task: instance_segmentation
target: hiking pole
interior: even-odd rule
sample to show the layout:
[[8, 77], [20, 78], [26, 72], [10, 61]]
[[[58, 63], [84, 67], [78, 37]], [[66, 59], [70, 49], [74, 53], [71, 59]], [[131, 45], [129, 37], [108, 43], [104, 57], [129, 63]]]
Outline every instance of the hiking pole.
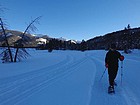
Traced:
[[122, 82], [123, 74], [123, 61], [121, 61], [121, 84], [122, 86]]
[[107, 68], [106, 67], [99, 81], [101, 81], [101, 80], [103, 77], [105, 73]]

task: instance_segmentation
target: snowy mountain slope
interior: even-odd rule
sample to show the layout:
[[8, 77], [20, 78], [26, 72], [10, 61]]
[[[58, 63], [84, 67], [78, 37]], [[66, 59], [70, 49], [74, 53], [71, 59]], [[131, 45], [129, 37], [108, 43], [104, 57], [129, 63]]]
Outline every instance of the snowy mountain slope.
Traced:
[[47, 51], [29, 50], [31, 57], [21, 62], [16, 63], [4, 64], [0, 63], [0, 105], [140, 105], [139, 96], [140, 98], [140, 90], [139, 92], [140, 84], [139, 78], [140, 70], [139, 72], [140, 55], [140, 51], [136, 50], [131, 54], [127, 55], [124, 54], [125, 60], [123, 63], [123, 80], [121, 85], [121, 68], [119, 68], [119, 72], [116, 80], [119, 86], [115, 87], [116, 93], [115, 95], [110, 95], [107, 93], [108, 83], [107, 70], [101, 80], [100, 79], [102, 74], [105, 69], [104, 64], [104, 58], [107, 51], [99, 50], [82, 52], [76, 51], [55, 51], [49, 54]]

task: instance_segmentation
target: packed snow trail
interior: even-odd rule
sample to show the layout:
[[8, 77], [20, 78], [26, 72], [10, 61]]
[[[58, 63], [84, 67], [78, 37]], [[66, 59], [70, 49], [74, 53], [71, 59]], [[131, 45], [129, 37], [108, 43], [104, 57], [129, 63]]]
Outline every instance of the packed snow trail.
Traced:
[[107, 93], [108, 83], [108, 75], [106, 71], [102, 79], [100, 80], [101, 76], [105, 69], [104, 62], [104, 58], [107, 51], [99, 50], [82, 52], [78, 51], [53, 51], [51, 54], [46, 51], [35, 51], [31, 50], [32, 57], [24, 61], [16, 63], [4, 64], [1, 63], [0, 66], [3, 69], [0, 69], [0, 105], [140, 105], [140, 99], [139, 101], [140, 93], [139, 89], [140, 87], [139, 75], [140, 73], [139, 67], [140, 61], [140, 52], [138, 51], [128, 55], [124, 54], [125, 58], [123, 65], [123, 73], [124, 73], [123, 77], [122, 86], [121, 84], [120, 75], [121, 77], [120, 66], [119, 69], [118, 75], [116, 80], [118, 85], [115, 89], [116, 93], [114, 95], [110, 95]]
[[140, 64], [140, 55], [136, 55], [139, 54], [140, 54], [140, 53], [135, 53], [135, 52], [130, 55], [132, 56], [126, 55], [126, 62], [124, 62], [124, 74], [125, 72], [124, 77], [123, 89], [122, 93], [127, 103], [127, 105], [140, 105], [140, 99], [139, 101], [140, 94], [140, 90], [139, 92], [140, 86], [139, 76], [140, 72], [138, 64], [139, 66]]
[[[23, 101], [45, 89], [47, 89], [47, 87], [55, 83], [63, 78], [64, 79], [68, 76], [78, 71], [81, 72], [80, 70], [83, 70], [84, 67], [86, 71], [85, 64], [90, 61], [88, 61], [88, 58], [82, 52], [82, 54], [78, 59], [76, 56], [68, 55], [66, 53], [66, 58], [57, 64], [51, 66], [45, 67], [41, 69], [34, 71], [30, 72], [15, 76], [10, 77], [5, 79], [1, 79], [0, 93], [0, 105], [10, 105], [8, 104], [14, 105], [18, 104], [20, 105], [24, 102]], [[82, 69], [80, 69], [81, 67], [82, 65]], [[88, 99], [84, 101], [86, 102]], [[84, 97], [88, 97], [88, 94], [87, 96]], [[29, 104], [28, 102], [26, 105]], [[93, 75], [94, 74], [90, 75], [93, 76]], [[90, 76], [89, 80], [91, 78]], [[88, 88], [87, 92], [89, 90]], [[87, 63], [89, 64], [91, 63]], [[91, 68], [93, 68], [92, 66]], [[80, 72], [79, 74], [81, 74]], [[84, 74], [86, 74], [85, 72]], [[88, 76], [87, 74], [86, 76]], [[84, 79], [86, 79], [85, 77]], [[49, 102], [48, 104], [50, 104]], [[25, 105], [24, 103], [23, 105]], [[30, 105], [32, 105], [31, 103]], [[34, 103], [33, 105], [35, 105]]]
[[[57, 77], [53, 76], [54, 75], [59, 71], [56, 70], [63, 68], [64, 65], [63, 64], [67, 65], [67, 64], [70, 60], [70, 59], [68, 56], [66, 59], [59, 63], [55, 65], [51, 66], [35, 71], [27, 73], [12, 77], [8, 78], [3, 80], [2, 78], [1, 83], [3, 83], [0, 88], [0, 104], [6, 104], [8, 103], [13, 104], [17, 102], [18, 102], [18, 100], [20, 101], [29, 95], [30, 95], [34, 92], [31, 91], [38, 91], [41, 87], [42, 89], [44, 84], [49, 82], [53, 80], [53, 79]], [[59, 70], [60, 73], [58, 74], [61, 74], [61, 71]], [[64, 72], [62, 71], [62, 73], [66, 73]], [[46, 70], [47, 69], [49, 70]]]
[[[133, 62], [137, 63], [134, 67], [138, 64], [140, 63], [140, 61], [132, 59], [133, 57], [127, 59], [127, 56], [129, 55], [125, 55], [126, 57], [126, 58], [123, 65], [123, 70], [124, 74], [123, 77], [123, 81], [121, 85], [121, 71], [120, 69], [122, 68], [119, 68], [119, 72], [117, 78], [118, 86], [115, 87], [115, 94], [111, 95], [110, 96], [107, 92], [108, 84], [107, 70], [106, 73], [102, 79], [103, 80], [99, 81], [100, 79], [101, 74], [105, 69], [104, 64], [104, 60], [105, 54], [104, 52], [104, 57], [102, 56], [98, 56], [98, 53], [97, 55], [90, 53], [89, 56], [94, 60], [96, 65], [97, 71], [95, 82], [93, 86], [92, 93], [92, 95], [91, 100], [89, 105], [140, 105], [139, 97], [140, 93], [139, 90], [140, 86], [138, 84], [140, 81], [139, 81], [136, 83], [137, 78], [139, 78], [137, 74], [136, 76], [136, 72], [130, 70], [132, 69], [129, 69], [133, 67]], [[138, 71], [137, 68], [135, 68], [135, 71]], [[140, 59], [140, 57], [135, 57], [138, 59]], [[124, 71], [127, 70], [129, 71]], [[130, 75], [133, 74], [135, 75]], [[132, 81], [134, 82], [129, 82]], [[139, 94], [137, 94], [138, 92]], [[128, 74], [125, 74], [126, 73]], [[137, 92], [134, 92], [135, 91]]]
[[[94, 65], [89, 65], [93, 62], [87, 58], [83, 58], [85, 59], [79, 60], [82, 61], [81, 64], [76, 65], [76, 68], [70, 68], [70, 70], [74, 71], [69, 75], [67, 77], [63, 77], [63, 79], [61, 79], [50, 87], [49, 86], [46, 90], [45, 88], [46, 93], [52, 93], [50, 94], [44, 94], [43, 98], [44, 97], [46, 97], [46, 104], [53, 105], [87, 105], [89, 101], [91, 89], [91, 83], [93, 83], [94, 79], [93, 77], [96, 71], [96, 69]], [[38, 96], [38, 94], [36, 94], [36, 95], [26, 101], [23, 102], [25, 105], [28, 104], [28, 100], [32, 100]], [[30, 105], [37, 105], [40, 103], [36, 101], [30, 101]], [[90, 67], [90, 69], [86, 69], [88, 68], [84, 65], [86, 65]], [[42, 97], [42, 94], [40, 94], [39, 97]], [[55, 97], [55, 101], [54, 99]], [[42, 98], [41, 99], [42, 101]]]
[[91, 100], [89, 105], [126, 105], [126, 104], [123, 99], [123, 97], [119, 94], [120, 92], [120, 90], [116, 89], [120, 87], [118, 85], [115, 90], [116, 90], [116, 94], [112, 95], [108, 94], [108, 84], [107, 73], [107, 69], [102, 79], [100, 81], [100, 78], [102, 74], [105, 69], [104, 64], [104, 58], [102, 55], [101, 57], [99, 56], [93, 55], [95, 56], [91, 55], [90, 55], [93, 61], [95, 62], [97, 70], [97, 73], [95, 78], [96, 78], [93, 86], [91, 87], [93, 87], [92, 91], [92, 95]]

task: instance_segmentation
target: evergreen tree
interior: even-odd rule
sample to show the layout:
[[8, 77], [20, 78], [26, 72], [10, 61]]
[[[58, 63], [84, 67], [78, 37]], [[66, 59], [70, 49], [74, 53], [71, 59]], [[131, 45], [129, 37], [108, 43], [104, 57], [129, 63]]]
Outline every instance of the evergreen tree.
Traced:
[[50, 40], [48, 44], [48, 52], [52, 52], [53, 50], [53, 40]]
[[130, 24], [128, 24], [127, 29], [131, 29]]
[[83, 51], [87, 50], [87, 45], [85, 41], [83, 40], [82, 39], [81, 46], [81, 51]]

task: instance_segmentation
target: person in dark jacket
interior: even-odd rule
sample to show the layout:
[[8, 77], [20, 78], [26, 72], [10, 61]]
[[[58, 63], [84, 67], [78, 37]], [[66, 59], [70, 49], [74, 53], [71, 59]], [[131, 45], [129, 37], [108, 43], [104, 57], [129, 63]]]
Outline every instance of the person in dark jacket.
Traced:
[[111, 44], [110, 49], [107, 53], [105, 59], [105, 64], [106, 68], [108, 68], [109, 81], [109, 85], [111, 85], [108, 87], [114, 89], [114, 81], [117, 75], [118, 69], [118, 64], [119, 60], [122, 61], [124, 60], [124, 56], [120, 54], [121, 53], [116, 50], [116, 45], [115, 44]]

